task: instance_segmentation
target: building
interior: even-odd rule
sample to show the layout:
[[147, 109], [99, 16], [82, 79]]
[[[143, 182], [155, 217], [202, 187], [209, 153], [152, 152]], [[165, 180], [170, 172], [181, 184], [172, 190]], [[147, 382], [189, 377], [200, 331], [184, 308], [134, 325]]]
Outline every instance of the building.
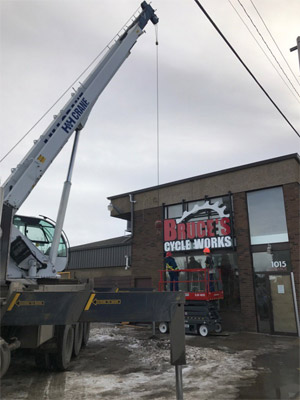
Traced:
[[221, 268], [224, 291], [224, 298], [219, 305], [224, 327], [231, 330], [240, 329], [257, 332], [297, 334], [298, 321], [296, 295], [299, 301], [299, 154], [289, 155], [228, 169], [140, 190], [109, 197], [112, 216], [127, 220], [131, 231], [131, 250], [130, 269], [122, 268], [122, 276], [126, 275], [127, 279], [126, 284], [132, 287], [158, 287], [159, 271], [163, 266], [165, 252], [170, 250], [181, 268], [188, 268], [191, 256], [204, 265], [203, 247], [210, 247], [215, 265]]
[[127, 271], [129, 268], [129, 264], [131, 257], [131, 236], [123, 236], [106, 240], [90, 243], [83, 245], [75, 246], [70, 249], [69, 264], [66, 270], [67, 273], [71, 273], [72, 277], [80, 280], [88, 278], [92, 278], [94, 281], [94, 286], [97, 288], [112, 288], [116, 287], [123, 288], [131, 288], [131, 275]]

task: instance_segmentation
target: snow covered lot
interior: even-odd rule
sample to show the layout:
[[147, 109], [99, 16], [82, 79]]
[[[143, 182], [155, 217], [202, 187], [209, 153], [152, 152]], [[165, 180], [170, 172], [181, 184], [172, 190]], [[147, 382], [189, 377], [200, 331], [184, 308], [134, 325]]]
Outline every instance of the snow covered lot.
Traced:
[[[109, 399], [175, 399], [175, 367], [170, 365], [170, 353], [168, 336], [151, 337], [152, 333], [150, 327], [120, 326], [103, 324], [93, 324], [88, 345], [72, 363], [68, 371], [62, 373], [50, 372], [43, 372], [36, 369], [33, 354], [22, 352], [15, 356], [12, 364], [2, 383], [2, 400], [31, 399], [29, 400], [53, 399], [62, 400]], [[254, 360], [257, 355], [269, 351], [276, 351], [275, 347], [249, 350], [240, 350], [234, 351], [226, 347], [216, 349], [203, 347], [203, 342], [208, 339], [194, 336], [186, 336], [187, 365], [183, 367], [184, 400], [238, 399], [239, 387], [251, 384], [259, 372], [254, 366]], [[197, 341], [201, 341], [202, 345], [197, 346]]]

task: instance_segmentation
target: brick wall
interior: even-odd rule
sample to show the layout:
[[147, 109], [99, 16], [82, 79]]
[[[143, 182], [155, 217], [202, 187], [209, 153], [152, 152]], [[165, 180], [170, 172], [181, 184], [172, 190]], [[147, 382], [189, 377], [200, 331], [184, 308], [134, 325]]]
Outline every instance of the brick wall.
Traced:
[[249, 229], [246, 193], [242, 192], [233, 195], [234, 211], [234, 222], [237, 247], [237, 256], [239, 272], [239, 280], [241, 299], [241, 305], [242, 323], [244, 330], [257, 332], [257, 325], [255, 303], [255, 299], [253, 279], [252, 259], [250, 245]]
[[153, 289], [158, 289], [159, 274], [159, 270], [163, 268], [163, 235], [162, 231], [157, 231], [155, 224], [155, 220], [161, 220], [161, 209], [157, 208], [152, 208], [135, 212], [134, 217], [134, 224], [132, 250], [132, 273], [135, 278], [150, 277], [152, 280]]
[[298, 183], [292, 183], [283, 186], [283, 190], [285, 205], [286, 216], [291, 258], [292, 270], [294, 274], [297, 298], [299, 305], [300, 297], [300, 261], [299, 252], [300, 254], [299, 241], [300, 237], [299, 232], [300, 229], [299, 224], [300, 211], [299, 210], [299, 195], [300, 187]]

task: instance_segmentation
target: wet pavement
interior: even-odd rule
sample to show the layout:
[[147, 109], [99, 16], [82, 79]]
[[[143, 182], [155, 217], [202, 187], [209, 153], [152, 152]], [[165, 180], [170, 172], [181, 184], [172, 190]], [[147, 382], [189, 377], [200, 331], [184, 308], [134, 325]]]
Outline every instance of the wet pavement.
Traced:
[[[124, 326], [109, 324], [93, 324], [90, 340], [77, 359], [73, 360], [67, 371], [62, 373], [41, 371], [36, 368], [33, 355], [29, 352], [21, 351], [14, 355], [11, 366], [1, 384], [1, 400], [29, 399], [34, 400], [93, 400], [100, 399], [111, 400], [115, 399], [130, 400], [167, 400], [176, 399], [174, 366], [170, 366], [170, 348], [168, 335], [156, 334], [153, 338], [151, 326]], [[184, 400], [291, 400], [300, 400], [299, 389], [299, 338], [293, 337], [240, 332], [226, 332], [221, 334], [204, 337], [193, 335], [186, 336], [187, 365], [183, 369]]]
[[268, 399], [275, 400], [279, 399], [283, 400], [287, 400], [291, 399], [300, 400], [300, 361], [299, 338], [294, 336], [281, 336], [255, 333], [239, 332], [232, 333], [224, 333], [220, 335], [206, 337], [206, 338], [189, 337], [187, 341], [190, 345], [208, 347], [232, 352], [250, 350], [255, 352], [256, 356], [253, 361], [253, 367], [257, 374], [255, 378], [243, 383], [239, 388], [238, 400], [259, 400]]

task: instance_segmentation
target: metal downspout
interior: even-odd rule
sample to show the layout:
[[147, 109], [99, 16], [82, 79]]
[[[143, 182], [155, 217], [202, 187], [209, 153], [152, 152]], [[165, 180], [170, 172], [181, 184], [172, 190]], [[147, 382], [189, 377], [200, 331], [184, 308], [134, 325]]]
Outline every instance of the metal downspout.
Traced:
[[134, 196], [133, 194], [129, 194], [131, 210], [131, 235], [133, 238], [134, 232], [133, 226], [134, 220], [134, 203], [136, 203], [135, 199], [134, 201]]

